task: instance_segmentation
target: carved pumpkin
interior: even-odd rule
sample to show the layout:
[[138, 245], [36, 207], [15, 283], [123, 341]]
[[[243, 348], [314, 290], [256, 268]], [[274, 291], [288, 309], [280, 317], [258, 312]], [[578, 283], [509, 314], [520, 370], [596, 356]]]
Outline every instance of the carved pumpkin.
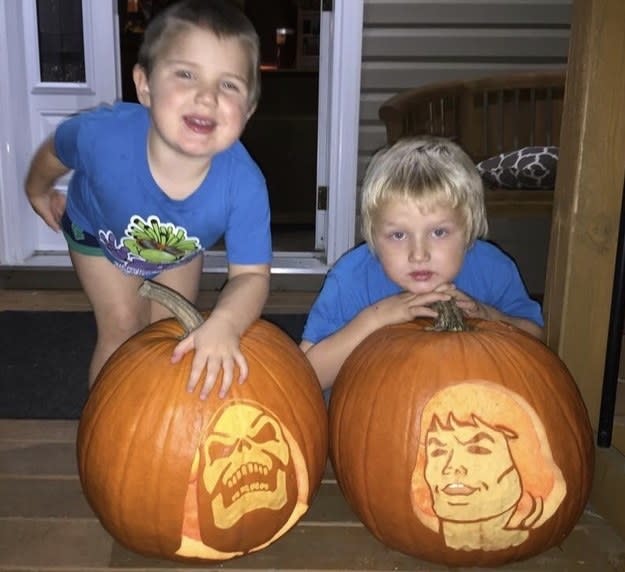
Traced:
[[378, 330], [361, 343], [346, 361], [335, 382], [329, 408], [330, 456], [339, 485], [352, 509], [375, 536], [387, 546], [424, 560], [455, 566], [494, 566], [533, 556], [561, 542], [573, 528], [585, 507], [590, 491], [594, 459], [592, 431], [580, 393], [564, 364], [547, 346], [513, 326], [498, 322], [467, 320], [470, 331], [433, 331], [431, 322], [423, 319]]
[[171, 294], [150, 284], [147, 294], [173, 308], [185, 325], [173, 318], [154, 323], [124, 343], [107, 362], [98, 377], [81, 416], [77, 444], [79, 474], [85, 497], [108, 532], [126, 547], [144, 555], [177, 560], [222, 561], [266, 547], [288, 531], [306, 511], [320, 483], [327, 456], [327, 414], [315, 373], [297, 345], [279, 328], [263, 320], [256, 321], [241, 338], [241, 347], [250, 371], [244, 384], [234, 382], [225, 398], [218, 397], [220, 378], [206, 400], [199, 400], [199, 386], [193, 394], [185, 390], [193, 356], [189, 352], [179, 364], [170, 364], [171, 353], [183, 334], [200, 324], [205, 317], [187, 304], [182, 314]]

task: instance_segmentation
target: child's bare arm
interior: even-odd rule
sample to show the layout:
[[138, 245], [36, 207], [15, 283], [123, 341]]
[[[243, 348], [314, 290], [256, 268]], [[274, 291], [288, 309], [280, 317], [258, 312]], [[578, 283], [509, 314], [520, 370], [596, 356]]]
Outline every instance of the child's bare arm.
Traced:
[[270, 270], [268, 265], [231, 265], [229, 269], [229, 278], [220, 295], [215, 306], [205, 323], [179, 343], [172, 357], [174, 363], [180, 360], [184, 354], [193, 349], [195, 353], [187, 389], [192, 392], [201, 381], [202, 371], [206, 370], [200, 397], [205, 398], [212, 389], [221, 369], [224, 369], [220, 393], [223, 398], [232, 384], [235, 366], [239, 369], [239, 382], [243, 382], [247, 376], [248, 370], [246, 361], [240, 350], [240, 338], [251, 324], [260, 316], [268, 295], [269, 287]]
[[544, 329], [531, 320], [520, 318], [515, 317], [503, 314], [501, 320], [510, 323], [515, 326], [523, 330], [537, 338], [542, 341], [544, 341]]
[[58, 159], [55, 151], [53, 138], [51, 136], [39, 147], [32, 160], [25, 181], [25, 190], [29, 201], [37, 214], [53, 229], [58, 231], [60, 227], [60, 221], [65, 208], [65, 196], [52, 188], [56, 180], [70, 170]]
[[544, 329], [534, 322], [528, 319], [512, 316], [504, 313], [491, 306], [478, 303], [479, 309], [476, 314], [465, 311], [465, 314], [470, 317], [478, 317], [483, 319], [503, 321], [511, 324], [541, 340], [544, 340]]
[[369, 335], [383, 326], [407, 322], [418, 317], [435, 317], [437, 313], [428, 306], [434, 302], [451, 298], [448, 294], [437, 292], [417, 295], [410, 293], [403, 293], [386, 298], [364, 309], [342, 328], [330, 336], [314, 344], [306, 340], [301, 341], [300, 347], [305, 353], [317, 374], [321, 387], [325, 389], [331, 386], [344, 362], [357, 345]]

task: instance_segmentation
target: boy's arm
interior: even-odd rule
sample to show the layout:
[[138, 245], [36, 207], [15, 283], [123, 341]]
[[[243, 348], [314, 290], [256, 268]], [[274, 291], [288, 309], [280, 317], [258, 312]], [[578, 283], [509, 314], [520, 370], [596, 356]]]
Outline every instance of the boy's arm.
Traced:
[[334, 333], [315, 344], [305, 340], [300, 343], [300, 347], [305, 353], [317, 374], [321, 387], [325, 389], [332, 386], [339, 371], [344, 362], [357, 345], [373, 332], [387, 325], [404, 323], [419, 317], [432, 318], [436, 317], [436, 312], [429, 306], [436, 301], [448, 300], [450, 296], [446, 293], [434, 291], [429, 293], [417, 294], [405, 292], [385, 298], [363, 309], [349, 322]]
[[26, 194], [35, 212], [54, 230], [60, 230], [60, 220], [65, 208], [65, 196], [52, 188], [55, 181], [70, 170], [57, 157], [54, 145], [54, 140], [52, 136], [43, 142], [36, 152], [31, 162], [25, 181], [25, 188]]
[[200, 398], [205, 399], [211, 390], [219, 374], [223, 369], [223, 376], [219, 396], [224, 397], [231, 385], [235, 371], [235, 365], [239, 368], [239, 382], [243, 382], [247, 376], [248, 370], [247, 363], [240, 349], [240, 339], [250, 325], [260, 316], [269, 293], [270, 269], [269, 265], [230, 265], [228, 280], [221, 293], [214, 308], [204, 323], [185, 338], [176, 346], [172, 355], [172, 363], [177, 363], [187, 351], [195, 350], [187, 389], [191, 392], [203, 380]]
[[243, 334], [247, 329], [261, 314], [269, 293], [270, 265], [240, 265], [230, 264], [228, 274], [228, 279], [211, 314], [229, 321], [239, 335]]
[[316, 373], [322, 389], [326, 389], [332, 386], [339, 371], [344, 362], [350, 354], [365, 338], [383, 325], [378, 320], [376, 304], [362, 311], [351, 321], [338, 331], [315, 344], [305, 340], [300, 343], [300, 347], [306, 355]]
[[492, 307], [488, 307], [489, 319], [494, 320], [498, 320], [507, 322], [532, 335], [542, 341], [544, 341], [544, 329], [531, 320], [524, 318], [514, 317], [499, 311]]
[[497, 321], [503, 321], [511, 324], [541, 340], [544, 340], [544, 331], [542, 327], [531, 319], [513, 316], [502, 311], [493, 306], [481, 302], [472, 298], [462, 291], [454, 288], [452, 288], [454, 297], [458, 306], [467, 317], [474, 318]]

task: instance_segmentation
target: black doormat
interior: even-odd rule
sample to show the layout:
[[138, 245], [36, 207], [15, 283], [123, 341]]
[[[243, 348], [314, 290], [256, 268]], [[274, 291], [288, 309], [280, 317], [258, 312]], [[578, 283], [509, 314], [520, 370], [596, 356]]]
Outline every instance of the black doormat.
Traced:
[[[87, 398], [88, 390], [87, 383], [89, 362], [95, 344], [96, 334], [95, 320], [92, 312], [28, 311], [0, 311], [0, 418], [17, 419], [78, 419]], [[263, 318], [279, 326], [298, 343], [305, 323], [306, 314], [265, 314]]]

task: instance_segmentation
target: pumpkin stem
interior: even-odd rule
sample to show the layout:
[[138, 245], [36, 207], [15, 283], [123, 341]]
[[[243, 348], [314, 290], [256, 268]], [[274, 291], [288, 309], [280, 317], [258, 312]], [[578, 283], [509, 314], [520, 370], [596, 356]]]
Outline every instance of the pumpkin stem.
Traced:
[[462, 312], [457, 305], [455, 299], [452, 298], [448, 301], [437, 301], [430, 306], [439, 313], [432, 328], [433, 331], [468, 331], [470, 328], [465, 323]]
[[194, 305], [176, 291], [163, 285], [150, 280], [144, 280], [139, 289], [139, 294], [160, 304], [170, 310], [183, 327], [185, 331], [185, 336], [200, 326], [204, 321], [202, 314], [196, 309]]

